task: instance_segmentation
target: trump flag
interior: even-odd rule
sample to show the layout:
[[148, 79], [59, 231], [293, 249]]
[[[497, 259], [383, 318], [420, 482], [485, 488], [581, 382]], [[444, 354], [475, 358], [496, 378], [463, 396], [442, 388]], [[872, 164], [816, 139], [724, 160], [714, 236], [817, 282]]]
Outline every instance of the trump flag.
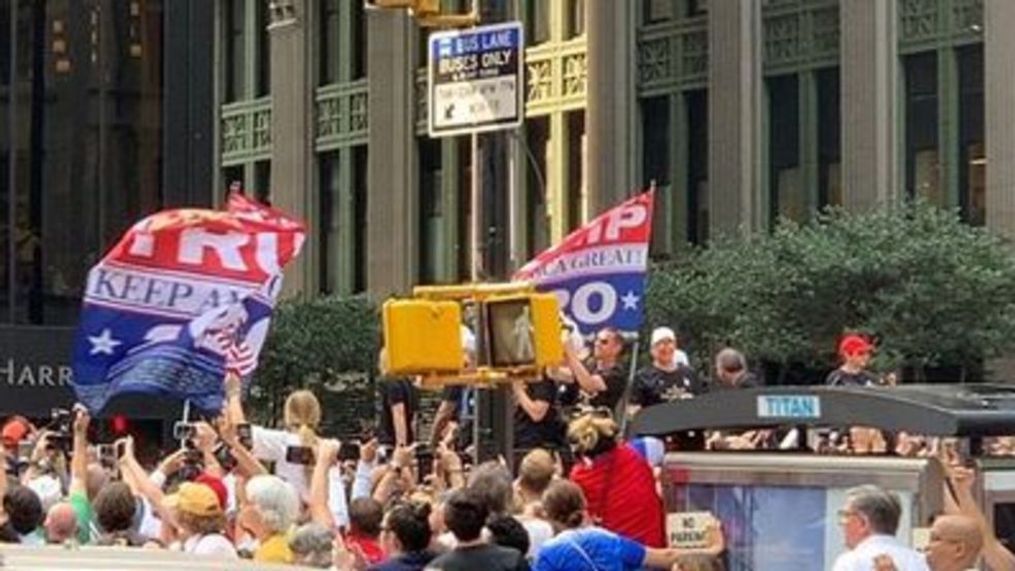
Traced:
[[274, 301], [282, 286], [282, 268], [299, 253], [306, 233], [303, 224], [280, 212], [259, 204], [238, 193], [232, 193], [226, 210], [180, 209], [159, 212], [136, 223], [89, 273], [73, 352], [74, 388], [79, 400], [94, 412], [100, 411], [113, 396], [126, 393], [143, 393], [190, 401], [200, 409], [219, 410], [223, 399], [223, 378], [228, 370], [247, 377], [256, 367], [258, 354], [266, 337]]
[[541, 290], [555, 292], [565, 313], [575, 322], [583, 334], [589, 335], [602, 327], [611, 326], [628, 333], [636, 333], [641, 325], [654, 195], [654, 189], [638, 195], [609, 210], [570, 234], [560, 243], [545, 251], [522, 267], [512, 278], [517, 281], [529, 280]]

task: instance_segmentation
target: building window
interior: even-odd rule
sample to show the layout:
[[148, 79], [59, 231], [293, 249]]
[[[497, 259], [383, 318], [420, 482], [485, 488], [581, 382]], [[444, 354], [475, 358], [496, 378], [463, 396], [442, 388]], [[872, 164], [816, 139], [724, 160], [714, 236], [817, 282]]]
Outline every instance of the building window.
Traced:
[[669, 20], [673, 19], [676, 13], [676, 4], [678, 0], [643, 0], [643, 19], [645, 24], [650, 24]]
[[587, 148], [586, 144], [585, 119], [585, 111], [574, 111], [567, 114], [568, 152], [567, 202], [568, 208], [566, 226], [569, 230], [573, 230], [585, 223], [585, 214], [584, 210], [586, 190], [585, 179], [585, 171]]
[[984, 49], [982, 44], [959, 48], [957, 55], [959, 78], [959, 140], [960, 148], [959, 185], [960, 209], [965, 220], [972, 225], [984, 225], [986, 220], [986, 169], [984, 113]]
[[254, 185], [253, 192], [257, 200], [266, 204], [270, 204], [271, 200], [271, 191], [270, 187], [271, 173], [271, 162], [267, 160], [255, 162], [254, 169]]
[[841, 109], [840, 72], [839, 68], [827, 68], [816, 72], [818, 107], [818, 159], [819, 163], [818, 182], [818, 207], [823, 208], [829, 205], [842, 206], [841, 151]]
[[585, 34], [586, 26], [586, 4], [585, 0], [568, 0], [567, 13], [568, 22], [567, 31], [567, 35], [568, 39], [580, 36]]
[[442, 149], [441, 140], [422, 136], [418, 141], [419, 179], [419, 224], [418, 257], [419, 261], [418, 272], [418, 282], [423, 284], [436, 283], [441, 279], [441, 265], [446, 246], [443, 242], [442, 215]]
[[550, 227], [548, 201], [546, 184], [547, 164], [547, 147], [549, 139], [549, 119], [545, 116], [526, 120], [525, 128], [528, 159], [526, 171], [526, 204], [527, 208], [526, 241], [528, 248], [526, 259], [530, 259], [550, 246]]
[[709, 238], [708, 148], [708, 99], [706, 90], [695, 90], [684, 94], [687, 113], [688, 137], [687, 193], [688, 197], [688, 241], [693, 244], [704, 244]]
[[[340, 0], [322, 0], [319, 4], [320, 8], [319, 21], [320, 27], [318, 35], [319, 45], [319, 85], [325, 85], [340, 82], [340, 68], [340, 51], [339, 44], [341, 20], [340, 5]], [[357, 1], [356, 5], [361, 5]]]
[[241, 165], [233, 165], [222, 168], [222, 184], [221, 188], [225, 189], [229, 189], [236, 185], [242, 190], [247, 190], [244, 178], [244, 167]]
[[340, 244], [340, 219], [336, 210], [341, 204], [340, 195], [340, 167], [339, 152], [329, 152], [318, 156], [319, 170], [319, 201], [318, 262], [318, 280], [320, 294], [336, 294], [341, 293], [338, 277], [339, 265], [338, 261]]
[[[149, 0], [132, 12], [113, 0], [90, 2], [0, 2], [6, 26], [11, 9], [17, 10], [14, 34], [0, 33], [4, 56], [0, 76], [11, 74], [12, 54], [16, 54], [17, 78], [0, 99], [0, 262], [0, 323], [68, 326], [76, 323], [87, 273], [128, 226], [162, 206], [162, 27], [163, 1]], [[54, 35], [62, 35], [66, 42], [59, 50], [79, 57], [63, 59], [53, 56]], [[13, 104], [19, 120], [13, 125], [6, 122]], [[7, 224], [9, 214], [14, 216], [13, 227]], [[7, 180], [13, 167], [14, 182]]]
[[525, 40], [527, 45], [530, 46], [546, 42], [551, 39], [551, 22], [552, 8], [554, 3], [546, 0], [526, 0]]
[[270, 35], [268, 28], [270, 21], [268, 10], [268, 2], [261, 0], [255, 0], [256, 17], [255, 21], [257, 38], [256, 55], [256, 69], [257, 73], [256, 96], [261, 97], [270, 94]]
[[909, 197], [922, 197], [939, 206], [946, 206], [939, 177], [938, 133], [937, 54], [932, 51], [908, 56], [904, 60], [905, 77], [906, 159], [906, 190]]
[[367, 286], [367, 249], [368, 224], [367, 211], [368, 203], [367, 180], [367, 170], [368, 148], [364, 145], [353, 148], [353, 182], [352, 205], [354, 214], [353, 235], [353, 244], [349, 245], [353, 252], [353, 293], [359, 293], [365, 291]]
[[770, 78], [767, 82], [769, 107], [768, 150], [769, 162], [770, 216], [773, 221], [782, 218], [798, 221], [803, 220], [807, 215], [807, 189], [803, 188], [802, 174], [800, 166], [799, 77], [795, 74]]
[[669, 137], [670, 120], [669, 115], [669, 96], [658, 96], [642, 100], [641, 105], [642, 114], [643, 152], [643, 182], [646, 187], [654, 181], [661, 186], [669, 185], [670, 158]]
[[224, 25], [226, 37], [224, 44], [224, 55], [223, 59], [225, 84], [224, 88], [225, 102], [231, 102], [241, 100], [246, 97], [246, 14], [247, 0], [228, 0], [224, 5]]
[[366, 52], [367, 48], [366, 27], [366, 19], [364, 13], [364, 6], [362, 2], [352, 2], [351, 12], [352, 50], [352, 79], [359, 79], [366, 76]]

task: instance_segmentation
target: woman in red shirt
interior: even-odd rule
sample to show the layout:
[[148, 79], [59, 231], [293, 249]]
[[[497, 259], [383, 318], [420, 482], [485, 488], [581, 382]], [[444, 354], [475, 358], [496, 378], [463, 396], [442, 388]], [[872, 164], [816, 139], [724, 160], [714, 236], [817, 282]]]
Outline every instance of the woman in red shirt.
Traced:
[[618, 441], [618, 428], [609, 413], [585, 413], [570, 423], [567, 434], [578, 461], [569, 478], [581, 488], [587, 501], [589, 513], [600, 526], [650, 547], [661, 548], [665, 546], [664, 518], [662, 502], [656, 491], [655, 479], [651, 467], [630, 445]]

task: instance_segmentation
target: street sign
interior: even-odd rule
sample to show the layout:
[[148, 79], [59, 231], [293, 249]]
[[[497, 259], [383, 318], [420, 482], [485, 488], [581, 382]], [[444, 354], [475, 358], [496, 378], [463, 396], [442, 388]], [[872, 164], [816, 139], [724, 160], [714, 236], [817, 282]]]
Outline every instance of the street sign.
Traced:
[[434, 138], [465, 133], [473, 133], [519, 127], [523, 118], [523, 76], [524, 36], [521, 21], [430, 34], [428, 46], [429, 134]]

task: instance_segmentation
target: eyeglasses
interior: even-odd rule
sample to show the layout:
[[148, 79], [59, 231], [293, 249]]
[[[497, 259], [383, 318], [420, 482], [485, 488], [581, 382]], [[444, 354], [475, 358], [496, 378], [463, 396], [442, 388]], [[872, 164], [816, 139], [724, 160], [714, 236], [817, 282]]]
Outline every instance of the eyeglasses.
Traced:
[[597, 337], [595, 341], [595, 343], [605, 345], [605, 344], [609, 344], [612, 340], [612, 338], [608, 337]]

